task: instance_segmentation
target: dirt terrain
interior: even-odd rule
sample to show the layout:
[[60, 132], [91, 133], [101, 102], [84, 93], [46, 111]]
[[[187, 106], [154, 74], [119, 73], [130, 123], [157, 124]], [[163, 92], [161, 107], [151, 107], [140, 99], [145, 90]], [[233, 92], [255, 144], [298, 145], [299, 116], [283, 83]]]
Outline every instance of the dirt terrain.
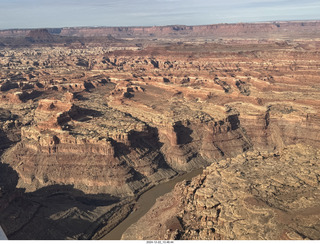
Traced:
[[[10, 239], [83, 239], [100, 238], [122, 221], [133, 209], [138, 196], [151, 187], [183, 173], [207, 167], [202, 175], [192, 181], [178, 184], [173, 192], [158, 200], [153, 209], [122, 236], [129, 239], [319, 239], [318, 227], [320, 122], [320, 64], [319, 53], [320, 41], [317, 30], [320, 22], [295, 22], [263, 23], [266, 39], [254, 31], [263, 24], [247, 24], [188, 27], [129, 28], [125, 29], [96, 28], [78, 29], [22, 30], [0, 31], [0, 167], [0, 224]], [[147, 226], [162, 230], [154, 233], [143, 233]], [[160, 223], [150, 221], [161, 213]], [[172, 29], [178, 33], [172, 36]]]

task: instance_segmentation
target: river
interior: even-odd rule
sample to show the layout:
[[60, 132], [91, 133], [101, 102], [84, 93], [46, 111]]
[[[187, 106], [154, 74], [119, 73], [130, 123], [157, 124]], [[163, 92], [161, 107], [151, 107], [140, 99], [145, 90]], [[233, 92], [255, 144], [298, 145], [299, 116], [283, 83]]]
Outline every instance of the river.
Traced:
[[177, 183], [186, 180], [190, 180], [194, 177], [202, 173], [203, 169], [195, 170], [191, 172], [181, 175], [167, 182], [162, 183], [150, 189], [141, 195], [137, 202], [136, 207], [137, 205], [137, 210], [133, 212], [124, 220], [117, 226], [106, 235], [100, 239], [104, 240], [120, 240], [122, 235], [131, 225], [135, 223], [143, 216], [148, 212], [155, 203], [157, 198], [171, 191]]

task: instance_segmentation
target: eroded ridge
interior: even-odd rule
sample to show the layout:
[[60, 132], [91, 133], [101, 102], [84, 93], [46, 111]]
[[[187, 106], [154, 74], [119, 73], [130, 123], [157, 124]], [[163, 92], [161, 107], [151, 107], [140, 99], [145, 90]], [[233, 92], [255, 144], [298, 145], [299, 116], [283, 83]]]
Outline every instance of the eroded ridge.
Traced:
[[320, 156], [320, 151], [311, 147], [297, 145], [287, 147], [277, 153], [262, 152], [254, 151], [241, 154], [234, 158], [223, 160], [206, 168], [202, 174], [190, 181], [177, 184], [174, 191], [158, 199], [153, 208], [142, 218], [128, 229], [121, 238], [126, 239], [164, 239], [209, 240], [276, 240], [283, 239], [288, 240], [319, 239], [320, 235], [319, 209], [319, 175], [320, 169], [318, 163]]
[[[18, 238], [29, 232], [28, 238], [35, 239], [36, 233], [30, 232], [40, 215], [47, 216], [44, 226], [59, 223], [60, 227], [71, 216], [80, 221], [88, 215], [86, 224], [94, 223], [95, 227], [84, 234], [82, 229], [65, 232], [61, 228], [45, 237], [57, 236], [72, 239], [91, 238], [96, 232], [100, 236], [109, 231], [131, 211], [136, 197], [150, 187], [184, 172], [188, 172], [205, 166], [218, 167], [220, 160], [241, 157], [249, 157], [251, 151], [263, 151], [270, 159], [275, 152], [285, 152], [290, 145], [301, 144], [309, 150], [307, 146], [320, 147], [320, 88], [318, 80], [320, 76], [319, 40], [306, 38], [285, 40], [235, 39], [215, 40], [167, 39], [167, 41], [150, 39], [116, 40], [109, 36], [106, 41], [110, 44], [98, 46], [98, 40], [82, 42], [75, 40], [62, 44], [54, 44], [56, 36], [44, 30], [31, 33], [28, 37], [35, 39], [31, 47], [11, 49], [8, 45], [0, 48], [0, 151], [3, 170], [1, 180], [1, 211], [20, 212], [26, 202], [32, 214], [11, 220], [9, 215], [0, 215], [1, 226], [9, 233], [9, 238]], [[234, 235], [223, 229], [223, 223], [219, 228], [214, 226], [208, 237], [229, 239], [248, 238], [252, 236]], [[42, 206], [52, 207], [50, 200], [52, 196], [62, 201], [73, 198], [66, 210], [54, 205], [53, 212], [47, 213]], [[180, 238], [195, 238], [194, 231], [189, 233], [181, 221], [182, 215], [172, 221], [178, 227]], [[299, 235], [314, 239], [314, 235], [305, 234], [291, 226]], [[233, 166], [245, 167], [245, 163], [229, 160]], [[281, 168], [283, 162], [276, 157], [274, 168]], [[281, 235], [267, 233], [263, 238], [277, 238]], [[257, 180], [262, 182], [263, 175], [256, 174]], [[281, 170], [269, 174], [281, 175]], [[267, 170], [260, 165], [262, 174]], [[180, 188], [190, 189], [188, 184]], [[87, 209], [82, 202], [89, 203]], [[209, 218], [213, 226], [217, 223]], [[100, 202], [101, 198], [110, 200]], [[173, 238], [170, 233], [166, 238]], [[246, 168], [242, 172], [247, 175]]]

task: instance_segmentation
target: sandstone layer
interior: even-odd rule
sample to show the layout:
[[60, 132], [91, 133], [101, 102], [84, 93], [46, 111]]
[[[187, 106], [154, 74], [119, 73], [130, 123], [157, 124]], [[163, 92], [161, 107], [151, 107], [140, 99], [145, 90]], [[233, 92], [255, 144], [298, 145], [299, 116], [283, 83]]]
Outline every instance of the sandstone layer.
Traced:
[[[180, 174], [211, 165], [209, 171], [228, 158], [231, 166], [242, 168], [245, 175], [254, 168], [246, 168], [245, 162], [231, 161], [239, 155], [251, 161], [250, 152], [265, 152], [269, 164], [259, 164], [259, 172], [252, 178], [246, 178], [243, 187], [251, 180], [262, 181], [272, 161], [278, 162], [278, 157], [272, 156], [275, 152], [286, 153], [293, 144], [302, 144], [311, 159], [313, 151], [307, 146], [320, 147], [320, 88], [318, 80], [320, 76], [319, 41], [311, 36], [284, 39], [280, 34], [273, 38], [206, 40], [200, 38], [192, 42], [188, 33], [206, 33], [200, 28], [212, 28], [222, 33], [222, 29], [239, 28], [239, 33], [244, 33], [243, 29], [256, 29], [256, 25], [243, 26], [239, 25], [208, 27], [182, 28], [173, 31], [186, 32], [186, 38], [177, 39], [163, 36], [164, 41], [153, 37], [118, 40], [109, 36], [83, 39], [65, 39], [50, 30], [29, 31], [30, 47], [11, 48], [5, 45], [0, 47], [0, 147], [2, 175], [1, 180], [1, 210], [0, 223], [11, 239], [18, 239], [29, 233], [26, 239], [56, 238], [89, 239], [97, 232], [109, 231], [130, 212], [137, 196], [147, 189]], [[242, 233], [224, 230], [227, 225], [221, 224], [220, 237], [216, 225], [213, 234], [200, 234], [205, 238], [237, 239], [253, 237]], [[265, 24], [273, 30], [285, 26], [292, 35], [301, 29], [311, 31], [319, 22], [309, 22], [305, 25], [294, 23]], [[30, 231], [42, 216], [46, 216], [43, 225], [52, 227], [52, 233], [44, 237]], [[172, 222], [181, 231], [177, 238], [197, 238], [181, 222], [182, 214]], [[80, 223], [84, 218], [85, 224], [79, 229], [73, 228], [63, 232], [65, 224], [74, 217]], [[259, 238], [264, 239], [282, 238], [278, 232], [269, 232], [265, 230]], [[311, 239], [317, 237], [291, 226], [295, 231]], [[298, 160], [286, 172], [300, 170]], [[289, 163], [281, 159], [275, 169], [283, 167]], [[63, 208], [50, 199], [67, 203]], [[281, 224], [272, 222], [273, 227], [282, 229]], [[28, 216], [23, 215], [22, 209], [30, 209]], [[14, 220], [10, 218], [15, 211], [20, 213]], [[269, 171], [277, 177], [283, 171]], [[190, 187], [179, 185], [181, 191]], [[92, 224], [89, 232], [83, 230]], [[290, 204], [290, 200], [283, 200], [284, 204]], [[118, 31], [126, 33], [131, 29]]]
[[165, 240], [169, 239], [198, 240], [288, 240], [316, 240], [320, 239], [319, 202], [320, 195], [319, 186], [319, 168], [320, 151], [311, 147], [296, 145], [287, 147], [277, 153], [273, 153], [253, 151], [241, 154], [234, 158], [223, 160], [206, 168], [202, 174], [188, 182], [180, 182], [171, 193], [159, 198], [153, 208], [135, 224], [130, 227], [123, 235], [122, 239], [138, 239]]
[[[152, 38], [156, 37], [161, 38], [165, 37], [166, 38], [171, 37], [175, 38], [179, 37], [188, 38], [192, 37], [195, 38], [203, 37], [208, 38], [253, 38], [255, 39], [260, 37], [265, 38], [298, 38], [296, 37], [319, 38], [319, 34], [314, 32], [319, 27], [320, 23], [319, 21], [274, 21], [276, 22], [254, 23], [217, 24], [209, 25], [188, 26], [182, 25], [161, 26], [143, 27], [79, 27], [55, 28], [49, 29], [49, 33], [57, 35], [68, 36], [75, 36], [86, 37], [91, 36], [98, 37], [111, 35], [118, 38]], [[0, 37], [14, 37], [27, 35], [30, 31], [34, 32], [34, 30], [13, 29], [9, 30], [0, 30]]]

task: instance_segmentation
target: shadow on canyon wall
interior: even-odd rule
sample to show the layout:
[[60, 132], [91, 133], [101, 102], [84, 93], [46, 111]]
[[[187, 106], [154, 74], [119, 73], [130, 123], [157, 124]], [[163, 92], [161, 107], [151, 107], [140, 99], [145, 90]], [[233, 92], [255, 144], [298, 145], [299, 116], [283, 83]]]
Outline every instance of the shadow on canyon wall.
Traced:
[[[0, 162], [0, 188], [3, 194], [6, 192], [11, 192], [15, 190], [18, 182], [18, 175], [16, 171], [11, 168], [8, 164], [5, 164]], [[1, 210], [1, 205], [0, 208]], [[1, 194], [0, 196], [1, 198]]]
[[191, 135], [193, 131], [189, 128], [185, 126], [180, 122], [182, 121], [178, 121], [174, 126], [174, 130], [177, 135], [177, 144], [181, 144], [182, 145], [190, 143], [193, 141], [193, 137], [192, 139]]
[[76, 189], [71, 185], [55, 185], [44, 187], [36, 191], [27, 194], [24, 189], [16, 188], [18, 181], [18, 173], [6, 164], [0, 163], [0, 186], [1, 190], [0, 201], [0, 224], [10, 240], [54, 240], [77, 239], [89, 239], [99, 226], [104, 217], [104, 213], [106, 213], [112, 208], [112, 204], [119, 202], [119, 198], [106, 194], [88, 194]]

